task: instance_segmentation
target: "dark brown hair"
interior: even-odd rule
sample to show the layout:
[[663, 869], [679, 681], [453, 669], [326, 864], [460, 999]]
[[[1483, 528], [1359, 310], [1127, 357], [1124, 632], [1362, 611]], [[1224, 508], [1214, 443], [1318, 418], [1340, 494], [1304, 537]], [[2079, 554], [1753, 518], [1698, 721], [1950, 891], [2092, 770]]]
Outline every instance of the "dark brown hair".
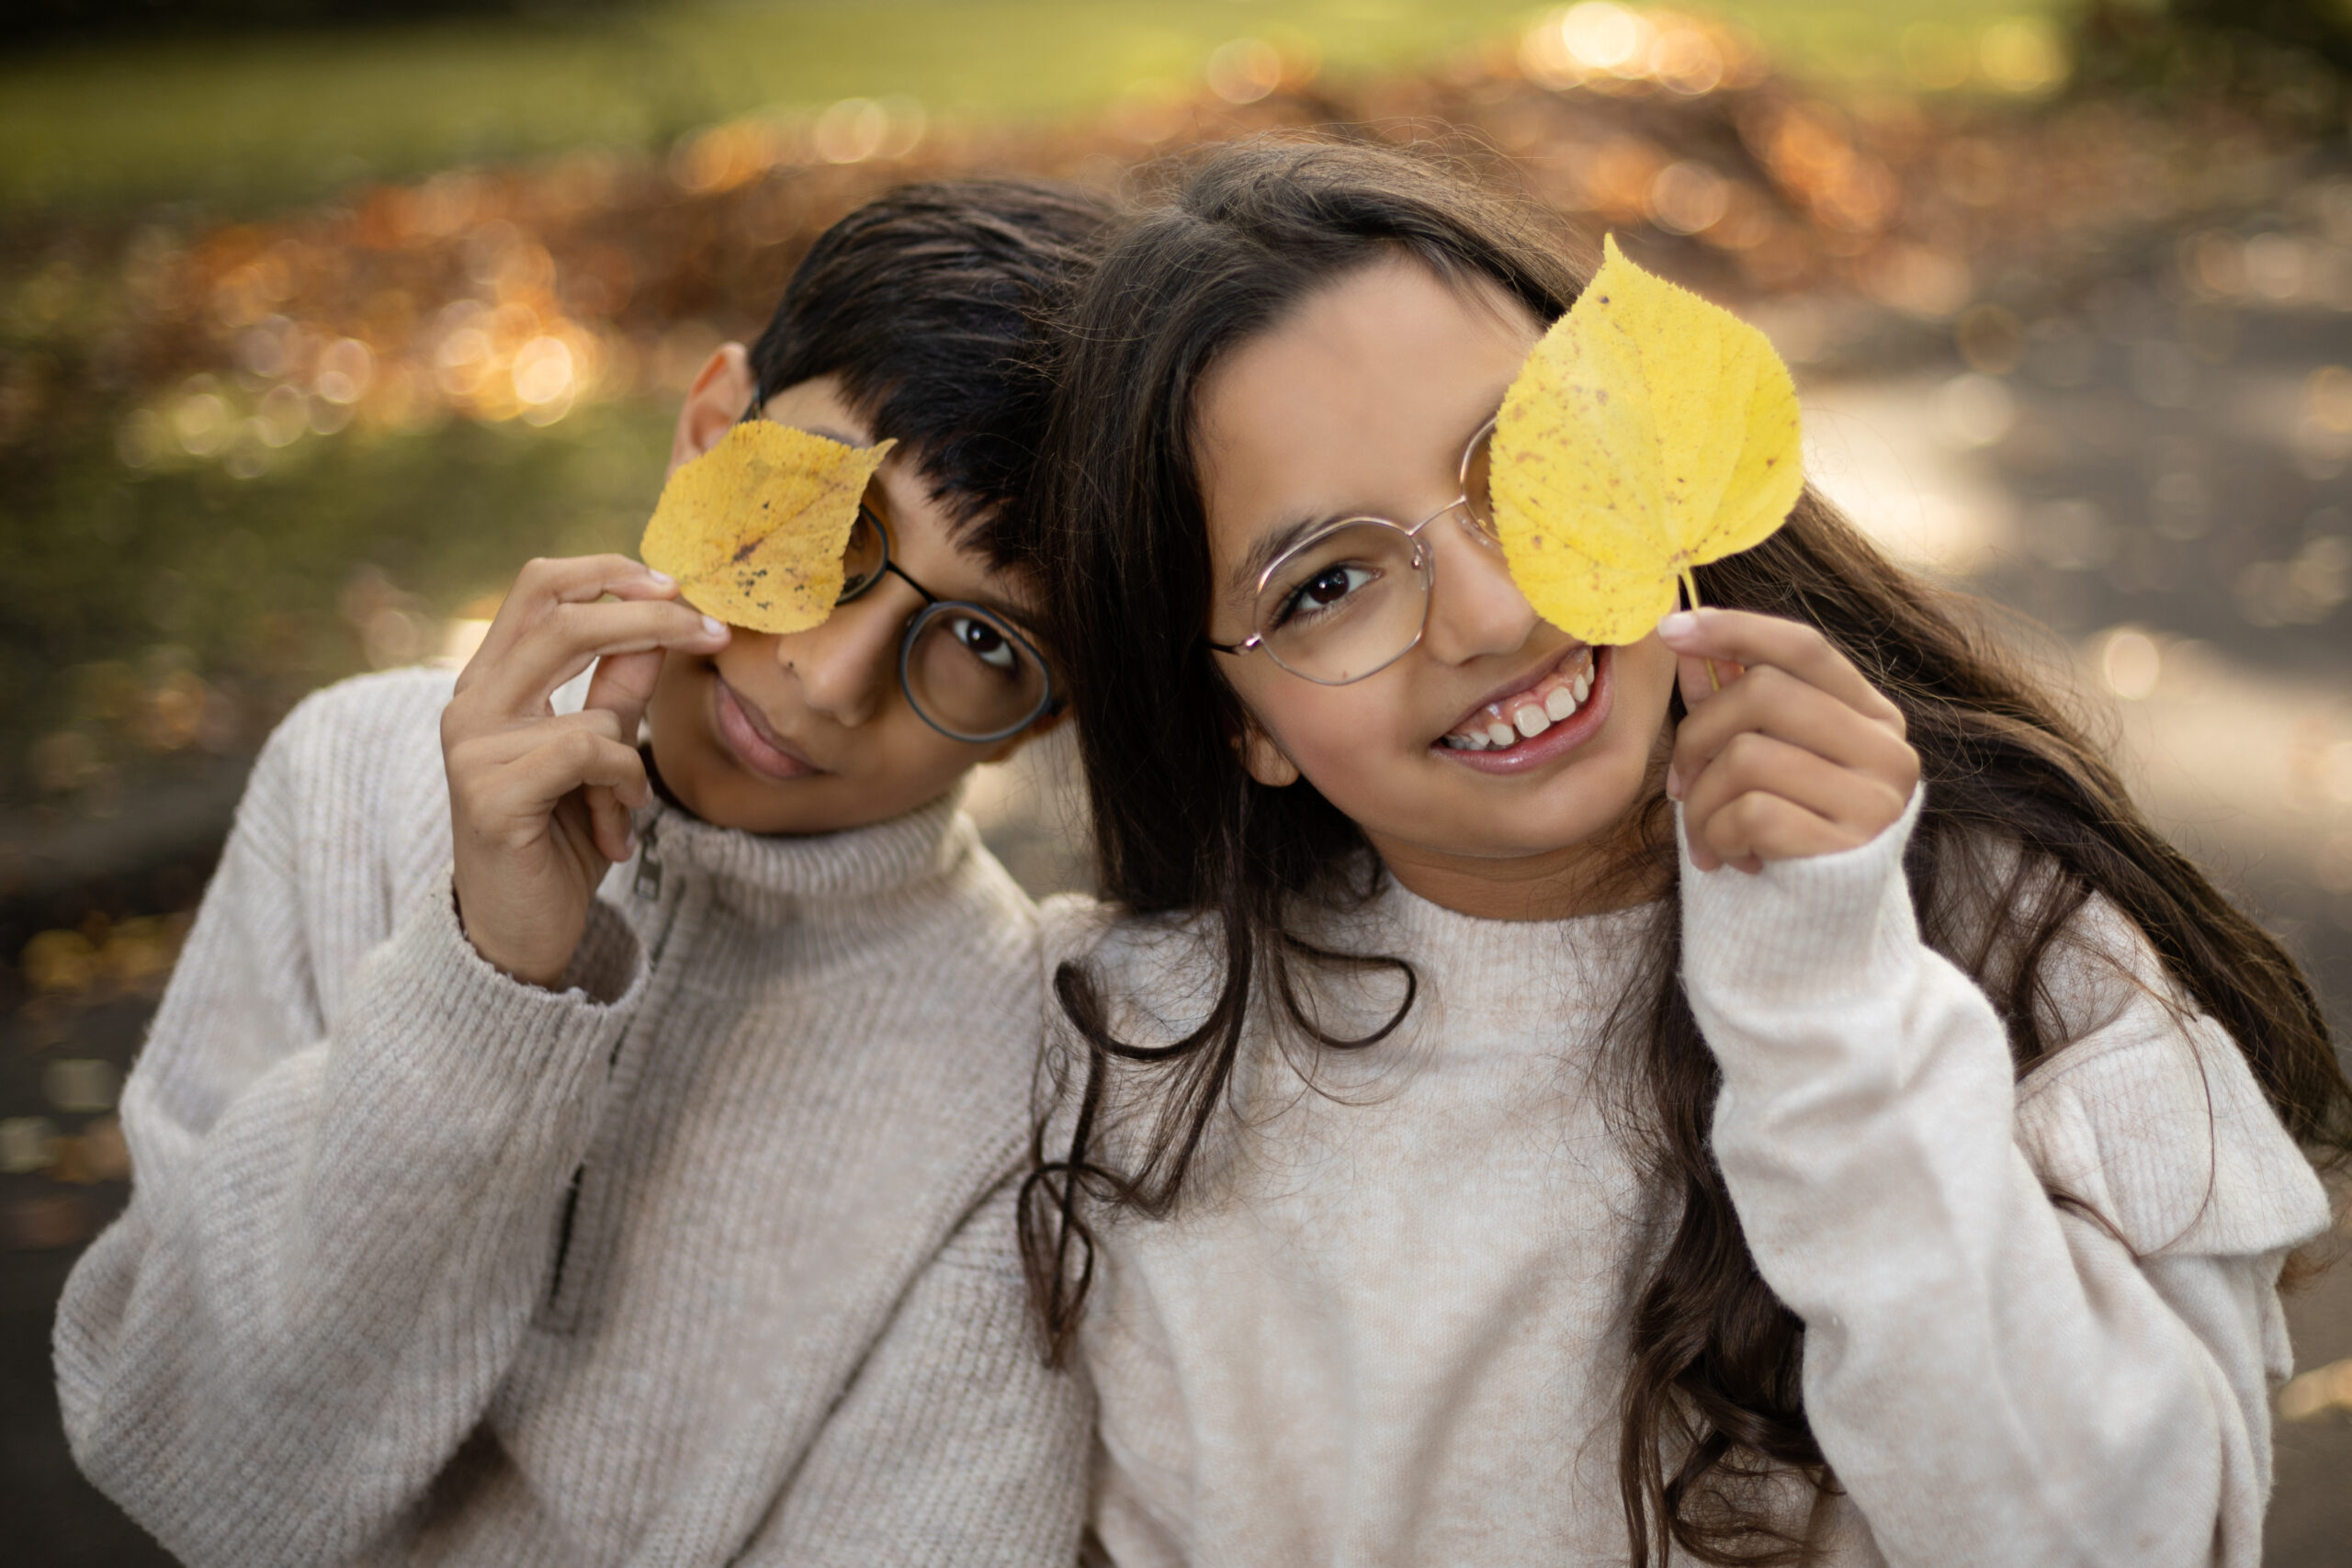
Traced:
[[[1260, 144], [1218, 152], [1165, 206], [1133, 221], [1081, 292], [1069, 333], [1044, 497], [1053, 621], [1080, 681], [1074, 697], [1104, 894], [1128, 914], [1195, 916], [1220, 949], [1204, 1021], [1178, 1040], [1149, 1046], [1119, 1038], [1099, 976], [1079, 962], [1059, 966], [1054, 988], [1082, 1049], [1047, 1088], [1022, 1213], [1024, 1255], [1050, 1348], [1069, 1347], [1092, 1273], [1091, 1215], [1169, 1213], [1227, 1090], [1257, 996], [1290, 1028], [1329, 1047], [1370, 1043], [1324, 1035], [1302, 999], [1308, 972], [1408, 967], [1403, 959], [1330, 953], [1300, 938], [1300, 908], [1361, 897], [1380, 874], [1360, 830], [1306, 782], [1271, 789], [1250, 779], [1234, 749], [1246, 715], [1204, 644], [1212, 582], [1196, 460], [1196, 388], [1221, 357], [1335, 280], [1378, 258], [1409, 255], [1442, 278], [1495, 288], [1547, 323], [1567, 310], [1583, 280], [1529, 209], [1411, 155], [1336, 144]], [[1958, 600], [1896, 569], [1810, 490], [1772, 539], [1696, 574], [1703, 600], [1816, 626], [1904, 712], [1928, 794], [1905, 865], [1927, 940], [1973, 976], [2004, 1016], [2019, 1071], [2059, 1045], [2039, 983], [2043, 959], [2086, 899], [2101, 894], [2138, 926], [2189, 1002], [2228, 1029], [2288, 1129], [2312, 1152], [2352, 1148], [2352, 1099], [2311, 989], [2288, 955], [2144, 821], [2097, 750]], [[1788, 1561], [1795, 1547], [1754, 1499], [1762, 1476], [1794, 1470], [1825, 1490], [1836, 1484], [1809, 1429], [1800, 1393], [1801, 1325], [1759, 1277], [1708, 1140], [1719, 1075], [1679, 984], [1668, 818], [1662, 798], [1650, 802], [1630, 850], [1669, 890], [1612, 1039], [1631, 1083], [1623, 1126], [1645, 1169], [1674, 1197], [1672, 1233], [1636, 1293], [1620, 1437], [1620, 1489], [1634, 1562], [1664, 1563], [1672, 1549], [1714, 1563]], [[1102, 1152], [1107, 1072], [1116, 1064], [1149, 1064], [1142, 1138], [1115, 1168]]]
[[859, 207], [825, 230], [797, 266], [765, 330], [749, 352], [761, 399], [817, 376], [837, 376], [849, 403], [869, 417], [876, 438], [896, 438], [910, 446], [953, 524], [992, 566], [1034, 569], [1038, 552], [1026, 504], [1051, 395], [1046, 330], [1093, 262], [1114, 209], [1107, 198], [1082, 187], [1039, 181], [968, 179], [903, 185]]

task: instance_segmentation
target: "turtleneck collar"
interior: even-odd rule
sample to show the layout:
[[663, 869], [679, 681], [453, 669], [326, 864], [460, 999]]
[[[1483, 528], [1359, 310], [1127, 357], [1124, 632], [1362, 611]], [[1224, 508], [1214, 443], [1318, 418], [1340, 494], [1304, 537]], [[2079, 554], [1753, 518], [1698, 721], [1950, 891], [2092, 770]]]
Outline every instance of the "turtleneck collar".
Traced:
[[1457, 1023], [1476, 1021], [1503, 1028], [1525, 1028], [1531, 1004], [1543, 998], [1552, 1006], [1611, 1008], [1626, 973], [1626, 964], [1645, 943], [1662, 906], [1653, 903], [1602, 913], [1550, 920], [1504, 920], [1461, 914], [1419, 896], [1388, 874], [1367, 911], [1393, 944], [1385, 949], [1413, 961]]
[[763, 835], [710, 825], [662, 796], [639, 819], [640, 857], [648, 840], [669, 874], [690, 868], [713, 883], [718, 900], [756, 924], [791, 919], [804, 901], [875, 899], [943, 879], [970, 857], [977, 844], [977, 831], [958, 811], [962, 784], [909, 813], [870, 826], [811, 835]]

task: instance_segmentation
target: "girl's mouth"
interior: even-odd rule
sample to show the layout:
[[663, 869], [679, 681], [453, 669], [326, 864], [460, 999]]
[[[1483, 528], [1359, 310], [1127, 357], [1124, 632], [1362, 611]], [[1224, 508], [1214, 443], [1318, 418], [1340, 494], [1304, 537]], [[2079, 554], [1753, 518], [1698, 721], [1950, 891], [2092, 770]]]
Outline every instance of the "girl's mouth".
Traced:
[[1485, 704], [1441, 738], [1430, 749], [1447, 758], [1488, 773], [1514, 773], [1543, 764], [1581, 744], [1601, 726], [1611, 704], [1611, 660], [1606, 648], [1580, 647], [1528, 686]]
[[737, 694], [722, 677], [715, 677], [715, 707], [718, 731], [729, 751], [747, 770], [771, 779], [785, 780], [807, 776], [822, 771], [783, 739], [753, 705]]

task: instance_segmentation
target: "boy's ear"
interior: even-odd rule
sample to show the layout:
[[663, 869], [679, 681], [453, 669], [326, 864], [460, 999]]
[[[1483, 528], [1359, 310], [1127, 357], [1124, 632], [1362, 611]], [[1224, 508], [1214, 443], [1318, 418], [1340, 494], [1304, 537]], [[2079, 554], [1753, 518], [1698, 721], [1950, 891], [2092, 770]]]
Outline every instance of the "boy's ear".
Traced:
[[716, 349], [695, 378], [680, 410], [668, 467], [671, 473], [718, 443], [749, 408], [757, 389], [744, 344], [729, 342]]

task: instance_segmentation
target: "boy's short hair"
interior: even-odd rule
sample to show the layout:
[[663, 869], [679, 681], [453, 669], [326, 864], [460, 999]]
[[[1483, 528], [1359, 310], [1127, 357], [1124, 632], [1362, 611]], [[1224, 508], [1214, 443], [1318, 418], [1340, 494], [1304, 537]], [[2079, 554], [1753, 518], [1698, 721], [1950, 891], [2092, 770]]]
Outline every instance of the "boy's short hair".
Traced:
[[1026, 509], [1052, 390], [1046, 344], [1049, 324], [1094, 261], [1114, 210], [1109, 200], [1080, 186], [1019, 180], [958, 180], [906, 185], [860, 207], [824, 231], [796, 269], [771, 321], [750, 352], [761, 400], [817, 376], [837, 376], [849, 402], [870, 419], [876, 439], [894, 437], [910, 447], [964, 542], [998, 568], [1035, 568], [1039, 555]]

